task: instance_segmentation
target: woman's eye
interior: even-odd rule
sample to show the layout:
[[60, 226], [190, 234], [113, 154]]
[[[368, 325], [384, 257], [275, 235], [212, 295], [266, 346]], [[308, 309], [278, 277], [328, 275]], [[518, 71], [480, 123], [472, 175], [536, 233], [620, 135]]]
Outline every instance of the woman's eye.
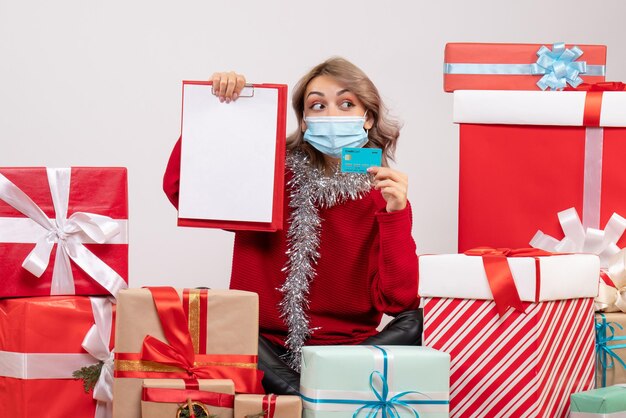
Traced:
[[340, 106], [345, 109], [347, 109], [355, 106], [351, 101], [345, 100], [347, 101], [343, 101]]
[[315, 103], [310, 106], [310, 109], [315, 110], [323, 110], [325, 106], [321, 103]]

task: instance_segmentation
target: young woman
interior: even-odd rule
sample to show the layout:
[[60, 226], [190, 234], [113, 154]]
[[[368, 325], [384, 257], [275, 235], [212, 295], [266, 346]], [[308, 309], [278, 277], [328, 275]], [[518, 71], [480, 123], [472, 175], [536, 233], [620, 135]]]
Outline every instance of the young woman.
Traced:
[[[408, 176], [388, 167], [388, 163], [393, 157], [399, 133], [399, 124], [389, 118], [376, 87], [358, 67], [341, 58], [331, 58], [315, 67], [299, 81], [294, 90], [292, 102], [300, 127], [287, 138], [285, 218], [286, 222], [282, 231], [272, 233], [236, 231], [230, 288], [258, 292], [260, 301], [259, 368], [265, 372], [263, 383], [268, 392], [294, 394], [298, 392], [300, 351], [303, 345], [367, 344], [418, 345], [421, 341], [421, 315], [418, 310], [416, 249], [411, 233], [411, 210], [407, 198]], [[383, 167], [371, 167], [368, 174], [340, 173], [341, 147], [373, 147], [383, 149]], [[216, 72], [212, 77], [215, 93], [225, 105], [237, 99], [246, 82], [242, 74]], [[170, 158], [164, 178], [164, 190], [173, 204], [177, 207], [180, 164], [180, 139]], [[395, 317], [380, 334], [376, 329], [384, 312]]]

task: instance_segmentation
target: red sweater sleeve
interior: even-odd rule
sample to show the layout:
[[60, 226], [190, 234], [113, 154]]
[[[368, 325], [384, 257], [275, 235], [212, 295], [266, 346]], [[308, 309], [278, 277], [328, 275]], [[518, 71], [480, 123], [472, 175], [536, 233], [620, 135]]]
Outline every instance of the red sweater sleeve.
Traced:
[[178, 208], [179, 192], [180, 169], [181, 149], [181, 139], [179, 138], [174, 147], [170, 156], [163, 178], [163, 189], [166, 195], [174, 207]]
[[371, 272], [373, 276], [372, 287], [373, 302], [378, 309], [390, 315], [396, 315], [404, 311], [419, 308], [419, 298], [417, 297], [418, 269], [416, 250], [416, 246], [411, 234], [412, 224], [412, 216], [410, 203], [404, 210], [388, 213], [383, 209], [376, 214], [379, 228], [379, 244], [375, 245], [372, 260]]

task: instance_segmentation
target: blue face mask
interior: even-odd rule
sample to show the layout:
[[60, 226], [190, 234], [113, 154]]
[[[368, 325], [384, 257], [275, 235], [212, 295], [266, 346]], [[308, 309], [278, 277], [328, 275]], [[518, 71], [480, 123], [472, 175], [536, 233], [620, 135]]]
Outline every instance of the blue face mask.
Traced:
[[364, 146], [368, 141], [368, 134], [364, 127], [365, 119], [365, 115], [361, 117], [357, 116], [338, 116], [304, 117], [308, 129], [304, 132], [304, 140], [309, 143], [319, 151], [329, 156], [336, 158], [341, 158], [341, 148], [352, 147], [359, 148]]

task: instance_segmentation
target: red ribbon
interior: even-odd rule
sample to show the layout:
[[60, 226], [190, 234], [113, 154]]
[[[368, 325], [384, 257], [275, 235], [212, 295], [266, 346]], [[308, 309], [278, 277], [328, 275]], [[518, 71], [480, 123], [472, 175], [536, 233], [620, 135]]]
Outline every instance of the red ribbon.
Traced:
[[188, 399], [208, 405], [216, 407], [229, 408], [234, 408], [234, 395], [230, 394], [221, 393], [198, 390], [180, 389], [158, 388], [152, 388], [144, 387], [142, 393], [142, 401], [165, 403], [186, 403]]
[[[184, 376], [180, 376], [181, 373], [169, 372], [116, 371], [116, 377], [146, 377], [164, 373], [169, 377], [181, 377], [187, 379], [211, 378], [216, 379], [232, 379], [237, 392], [246, 393], [265, 393], [261, 384], [263, 373], [256, 368], [238, 367], [231, 363], [243, 363], [256, 362], [256, 356], [234, 355], [212, 355], [194, 354], [193, 345], [187, 322], [179, 296], [175, 289], [170, 287], [148, 287], [152, 295], [164, 334], [169, 344], [159, 340], [149, 335], [145, 337], [140, 355], [129, 353], [116, 353], [116, 359], [123, 360], [140, 360], [146, 362], [153, 362], [174, 367], [183, 370]], [[201, 364], [210, 362], [223, 364]]]
[[622, 91], [626, 90], [626, 84], [621, 82], [601, 82], [593, 84], [584, 83], [575, 88], [566, 88], [567, 91], [587, 91], [584, 110], [583, 122], [583, 126], [600, 127], [600, 120], [602, 101], [603, 92], [608, 91]]
[[468, 250], [464, 254], [472, 256], [481, 256], [489, 284], [499, 316], [502, 317], [510, 306], [521, 312], [525, 312], [523, 305], [516, 287], [508, 262], [507, 257], [525, 257], [548, 256], [552, 255], [553, 253], [533, 248], [522, 248], [518, 249], [502, 248], [479, 247], [474, 249]]
[[267, 395], [266, 394], [263, 398], [262, 410], [266, 412], [266, 417], [264, 418], [274, 418], [274, 417], [276, 406], [277, 395], [271, 394]]
[[600, 272], [600, 278], [603, 282], [609, 286], [616, 288], [618, 288], [617, 287], [606, 271], [602, 270]]

